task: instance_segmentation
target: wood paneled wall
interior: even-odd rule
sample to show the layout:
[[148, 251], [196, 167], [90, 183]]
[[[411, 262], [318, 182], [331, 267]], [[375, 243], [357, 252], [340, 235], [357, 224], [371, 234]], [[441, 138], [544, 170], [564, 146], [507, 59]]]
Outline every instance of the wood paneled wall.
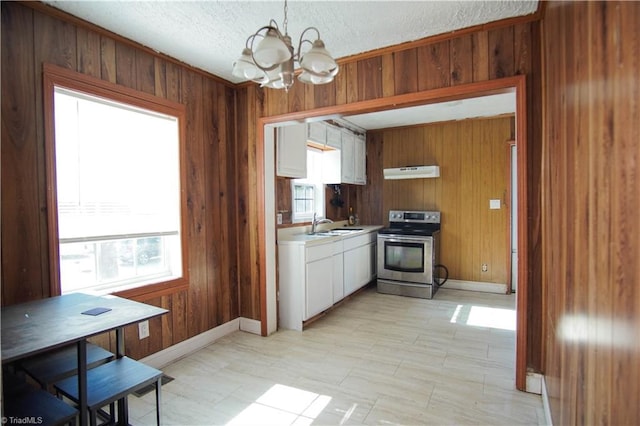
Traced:
[[[249, 129], [238, 139], [239, 149], [256, 152], [258, 146], [255, 137], [258, 117], [272, 117], [288, 113], [310, 111], [320, 108], [384, 98], [396, 95], [448, 87], [470, 82], [479, 82], [523, 74], [527, 76], [527, 108], [528, 168], [527, 173], [528, 219], [527, 228], [529, 249], [520, 255], [527, 256], [529, 265], [528, 276], [527, 365], [537, 371], [541, 371], [542, 309], [540, 224], [541, 99], [540, 28], [536, 17], [533, 21], [492, 26], [426, 40], [424, 44], [412, 44], [342, 61], [340, 71], [333, 83], [317, 86], [296, 83], [289, 92], [257, 88], [252, 84], [239, 88], [240, 97], [244, 97], [250, 113], [238, 109], [238, 127]], [[382, 155], [378, 145], [372, 144], [379, 148], [367, 149], [367, 185], [358, 189], [356, 195], [356, 207], [363, 223], [382, 223], [385, 219], [382, 200], [383, 180], [376, 170], [371, 170], [372, 159], [378, 162]], [[239, 187], [240, 204], [257, 204], [263, 190], [254, 165], [250, 161], [249, 168], [240, 170], [242, 183]], [[247, 207], [240, 220], [248, 224], [240, 233], [241, 246], [251, 250], [260, 244], [257, 232], [261, 218], [250, 214]], [[241, 282], [252, 283], [259, 288], [260, 264], [251, 263], [250, 268], [240, 268]], [[243, 290], [241, 300], [241, 310], [247, 307]], [[251, 317], [260, 316], [260, 311], [253, 311]], [[237, 163], [244, 164], [245, 158], [239, 158]]]
[[[187, 104], [189, 150], [189, 223], [191, 283], [189, 291], [148, 301], [169, 308], [173, 313], [151, 326], [152, 340], [130, 343], [138, 356], [183, 340], [237, 316], [255, 319], [261, 318], [261, 295], [260, 230], [263, 183], [256, 140], [259, 133], [256, 125], [259, 118], [355, 102], [521, 74], [527, 75], [528, 122], [528, 199], [529, 273], [528, 365], [539, 371], [541, 364], [541, 324], [540, 177], [540, 73], [539, 22], [535, 20], [513, 24], [494, 24], [428, 40], [342, 61], [340, 73], [331, 84], [316, 87], [297, 83], [289, 93], [258, 88], [254, 84], [237, 87], [225, 86], [220, 80], [176, 63], [146, 49], [72, 19], [58, 19], [60, 12], [42, 12], [48, 7], [2, 1], [2, 254], [3, 304], [48, 296], [46, 201], [40, 67], [45, 61]], [[357, 190], [354, 198], [363, 224], [383, 222], [382, 177], [371, 170], [370, 159], [382, 157], [382, 151], [367, 150], [368, 185]]]
[[138, 341], [136, 327], [128, 329], [126, 335], [127, 353], [137, 359], [239, 317], [239, 297], [237, 265], [236, 212], [235, 89], [208, 76], [104, 32], [57, 18], [43, 11], [47, 7], [35, 7], [13, 2], [2, 2], [2, 287], [2, 304], [7, 305], [50, 296], [46, 194], [42, 84], [42, 63], [50, 63], [187, 105], [187, 162], [188, 166], [186, 188], [188, 203], [188, 242], [190, 281], [188, 290], [141, 301], [169, 309], [169, 314], [150, 322], [151, 338]]
[[543, 164], [543, 249], [544, 253], [543, 286], [545, 290], [545, 345], [544, 370], [554, 425], [640, 425], [640, 404], [636, 401], [640, 390], [640, 214], [640, 2], [553, 2], [548, 4], [543, 24], [545, 61]]
[[[508, 254], [509, 218], [507, 206], [507, 191], [510, 187], [508, 171], [509, 161], [508, 142], [512, 137], [512, 117], [467, 120], [369, 132], [369, 150], [382, 150], [382, 162], [374, 173], [382, 174], [382, 169], [412, 165], [439, 165], [441, 177], [433, 179], [390, 180], [383, 181], [383, 212], [393, 209], [410, 210], [441, 210], [442, 222], [440, 260], [449, 270], [449, 278], [463, 280], [506, 284], [508, 279]], [[501, 199], [501, 209], [489, 210], [489, 199]], [[488, 272], [482, 272], [481, 266], [485, 262], [488, 266]], [[386, 216], [381, 223], [388, 224]]]

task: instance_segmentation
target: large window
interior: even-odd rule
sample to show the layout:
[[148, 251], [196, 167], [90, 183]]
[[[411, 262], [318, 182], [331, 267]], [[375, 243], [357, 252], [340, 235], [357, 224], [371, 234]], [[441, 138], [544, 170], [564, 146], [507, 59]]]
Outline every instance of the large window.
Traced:
[[51, 177], [55, 182], [51, 202], [56, 213], [53, 223], [57, 225], [56, 245], [58, 286], [60, 293], [79, 291], [110, 293], [150, 286], [147, 290], [152, 291], [162, 284], [183, 282], [184, 275], [182, 241], [180, 149], [180, 118], [163, 108], [133, 98], [129, 104], [121, 94], [109, 99], [102, 90], [100, 95], [54, 82], [49, 89], [53, 91], [53, 148], [49, 150], [54, 157], [48, 161], [53, 163]]

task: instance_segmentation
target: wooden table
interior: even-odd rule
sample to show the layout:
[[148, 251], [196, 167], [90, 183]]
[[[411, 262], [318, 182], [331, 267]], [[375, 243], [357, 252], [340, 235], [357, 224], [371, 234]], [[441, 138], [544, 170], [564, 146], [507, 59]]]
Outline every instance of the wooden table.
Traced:
[[[116, 357], [124, 357], [124, 327], [167, 313], [165, 309], [113, 296], [96, 296], [79, 293], [72, 293], [64, 295], [1, 308], [1, 347], [2, 363], [7, 364], [14, 361], [71, 344], [77, 344], [78, 362], [79, 416], [81, 425], [87, 425], [87, 380], [86, 357], [86, 338], [114, 330], [116, 331]], [[119, 419], [127, 418], [126, 398], [118, 404]], [[110, 311], [94, 316], [81, 313], [94, 308], [110, 308]]]

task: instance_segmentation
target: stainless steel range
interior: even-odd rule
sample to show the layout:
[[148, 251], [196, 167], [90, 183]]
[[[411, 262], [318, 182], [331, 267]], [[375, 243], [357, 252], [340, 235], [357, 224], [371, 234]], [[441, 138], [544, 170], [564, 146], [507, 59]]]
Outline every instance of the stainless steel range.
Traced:
[[437, 292], [439, 285], [434, 276], [435, 266], [438, 265], [439, 255], [440, 211], [403, 211], [391, 210], [389, 214], [389, 227], [379, 230], [377, 239], [378, 249], [378, 257], [377, 292], [429, 299]]

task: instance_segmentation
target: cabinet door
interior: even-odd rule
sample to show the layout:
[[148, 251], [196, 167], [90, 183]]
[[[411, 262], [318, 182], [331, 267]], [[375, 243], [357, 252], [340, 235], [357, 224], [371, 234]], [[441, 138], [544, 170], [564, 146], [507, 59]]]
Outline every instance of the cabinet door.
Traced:
[[371, 277], [371, 262], [370, 245], [369, 244], [356, 248], [358, 261], [355, 268], [356, 270], [356, 288], [358, 289], [364, 286], [370, 281]]
[[297, 178], [307, 178], [307, 156], [306, 133], [306, 124], [298, 124], [278, 128], [277, 137], [277, 176]]
[[345, 297], [352, 293], [359, 288], [357, 282], [358, 249], [357, 248], [345, 251], [343, 257], [344, 275], [343, 273], [344, 280], [343, 284], [344, 288], [344, 295]]
[[342, 169], [341, 175], [342, 175], [342, 183], [355, 183], [355, 165], [354, 161], [355, 155], [355, 136], [352, 132], [342, 131], [342, 147], [341, 151]]
[[333, 305], [333, 264], [332, 255], [306, 264], [306, 280], [305, 303], [305, 310], [304, 321], [327, 309]]
[[313, 122], [307, 124], [307, 139], [318, 144], [323, 145], [326, 143], [326, 126], [324, 122]]
[[326, 127], [326, 145], [333, 148], [338, 149], [342, 149], [342, 133], [340, 129], [334, 126], [327, 124]]
[[366, 184], [366, 140], [365, 136], [359, 135], [355, 136], [354, 157], [354, 179], [355, 183], [363, 185]]
[[344, 271], [343, 265], [343, 253], [333, 254], [333, 302], [334, 304], [343, 299], [344, 295], [344, 279], [343, 275]]

